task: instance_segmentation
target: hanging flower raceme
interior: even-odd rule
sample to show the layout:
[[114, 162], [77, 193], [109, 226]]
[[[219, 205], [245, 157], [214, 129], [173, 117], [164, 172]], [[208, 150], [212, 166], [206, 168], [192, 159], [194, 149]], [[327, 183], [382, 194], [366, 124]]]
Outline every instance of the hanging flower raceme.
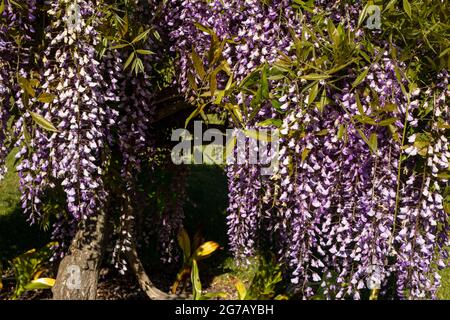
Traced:
[[[269, 88], [278, 101], [268, 104], [261, 102], [254, 115], [253, 94], [238, 94], [223, 100], [243, 107], [249, 114], [241, 114], [246, 130], [265, 119], [281, 119], [278, 171], [273, 176], [262, 176], [260, 165], [252, 165], [247, 161], [227, 166], [229, 196], [228, 223], [231, 249], [238, 257], [252, 255], [268, 246], [277, 252], [296, 291], [307, 299], [321, 291], [328, 298], [361, 298], [362, 289], [380, 289], [381, 294], [386, 294], [392, 283], [396, 283], [399, 297], [433, 297], [439, 282], [439, 275], [433, 271], [433, 260], [442, 267], [447, 257], [445, 247], [448, 243], [448, 226], [441, 195], [447, 181], [442, 173], [448, 168], [448, 148], [445, 125], [436, 122], [430, 129], [433, 136], [415, 135], [409, 138], [411, 146], [403, 147], [407, 133], [421, 127], [419, 90], [400, 76], [406, 72], [405, 65], [391, 58], [390, 50], [380, 49], [372, 54], [378, 57], [362, 71], [364, 76], [357, 80], [351, 67], [348, 76], [322, 91], [321, 111], [310, 102], [319, 95], [318, 88], [326, 85], [314, 72], [308, 80], [319, 80], [310, 86], [300, 67], [295, 80], [291, 72], [287, 83], [277, 74], [269, 80]], [[250, 1], [212, 2], [207, 3], [170, 1], [166, 24], [172, 28], [173, 49], [180, 54], [179, 84], [188, 96], [192, 96], [192, 75], [199, 71], [192, 54], [193, 46], [199, 57], [206, 57], [214, 35], [225, 40], [222, 53], [230, 67], [237, 83], [265, 63], [281, 70], [294, 61], [301, 61], [298, 51], [299, 44], [307, 51], [306, 41], [311, 38], [315, 49], [337, 41], [336, 34], [355, 31], [356, 48], [363, 32], [356, 29], [360, 6], [327, 1], [317, 1], [316, 14], [331, 4], [327, 14], [341, 29], [336, 29], [328, 23], [325, 34], [313, 34], [311, 25], [305, 32], [288, 2], [264, 3]], [[433, 102], [434, 119], [448, 118], [445, 97], [448, 93], [444, 72], [437, 89], [428, 91], [426, 96], [435, 95]], [[415, 157], [419, 148], [426, 158], [422, 176], [418, 174]], [[314, 15], [306, 14], [306, 20], [316, 21]], [[405, 92], [408, 85], [412, 94]], [[403, 160], [408, 153], [410, 158]]]
[[[96, 2], [90, 1], [55, 1], [50, 4], [49, 17], [59, 16], [63, 19], [54, 19], [45, 31], [48, 45], [43, 56], [43, 70], [39, 77], [25, 80], [31, 85], [37, 82], [39, 86], [34, 95], [25, 105], [24, 100], [17, 103], [25, 112], [15, 125], [19, 138], [16, 144], [21, 148], [15, 157], [22, 159], [17, 167], [19, 174], [23, 208], [33, 222], [42, 216], [42, 200], [49, 190], [61, 188], [66, 199], [68, 216], [59, 213], [53, 236], [62, 242], [71, 238], [75, 230], [74, 226], [79, 220], [95, 214], [104, 208], [107, 195], [102, 179], [104, 164], [108, 159], [108, 142], [112, 141], [111, 126], [115, 124], [118, 112], [111, 108], [113, 102], [117, 101], [118, 88], [114, 77], [99, 60], [96, 48], [100, 39], [96, 28], [98, 24], [98, 16], [95, 10]], [[39, 124], [31, 132], [32, 119]], [[105, 60], [110, 61], [111, 57], [109, 52]]]
[[9, 139], [8, 128], [12, 105], [11, 102], [20, 97], [20, 89], [17, 80], [19, 76], [25, 73], [23, 67], [29, 63], [30, 58], [30, 53], [33, 47], [31, 44], [35, 31], [33, 25], [35, 20], [36, 4], [36, 0], [29, 0], [19, 4], [6, 0], [3, 3], [3, 9], [0, 13], [0, 180], [4, 177], [6, 170], [5, 161], [11, 147]]
[[[440, 119], [450, 119], [448, 100], [450, 93], [448, 86], [448, 74], [446, 70], [438, 75], [436, 89], [427, 89], [425, 93], [425, 104], [431, 108], [431, 121], [417, 119], [416, 124], [422, 128], [423, 132], [416, 132], [408, 137], [408, 147], [404, 152], [408, 156], [403, 174], [404, 183], [401, 188], [397, 227], [398, 232], [394, 235], [397, 253], [396, 270], [398, 275], [397, 290], [399, 296], [405, 297], [405, 292], [408, 292], [408, 297], [419, 299], [428, 297], [429, 292], [433, 298], [440, 283], [440, 276], [436, 270], [445, 268], [448, 259], [449, 233], [450, 228], [447, 214], [444, 209], [444, 200], [442, 194], [448, 184], [448, 176], [444, 173], [448, 171], [450, 160], [450, 146], [445, 127]], [[418, 99], [413, 103], [418, 104]]]

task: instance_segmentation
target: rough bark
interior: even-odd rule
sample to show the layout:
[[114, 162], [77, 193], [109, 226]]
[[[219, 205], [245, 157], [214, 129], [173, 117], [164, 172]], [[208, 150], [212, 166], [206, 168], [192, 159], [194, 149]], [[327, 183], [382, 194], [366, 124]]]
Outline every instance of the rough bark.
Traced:
[[58, 300], [95, 300], [97, 296], [97, 289], [100, 267], [104, 253], [107, 234], [107, 214], [101, 211], [97, 216], [88, 218], [82, 222], [73, 240], [70, 248], [68, 254], [64, 257], [59, 266], [55, 285], [52, 290], [53, 292], [53, 299]]

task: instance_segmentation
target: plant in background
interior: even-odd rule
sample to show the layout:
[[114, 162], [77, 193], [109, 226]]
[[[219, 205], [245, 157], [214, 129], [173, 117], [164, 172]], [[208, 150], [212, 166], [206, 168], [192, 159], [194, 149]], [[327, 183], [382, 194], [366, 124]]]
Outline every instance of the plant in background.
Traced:
[[43, 289], [50, 289], [54, 284], [54, 279], [48, 278], [41, 278], [40, 276], [46, 271], [45, 266], [49, 261], [53, 253], [56, 243], [53, 242], [48, 244], [44, 247], [38, 250], [32, 249], [13, 259], [10, 263], [14, 273], [16, 282], [14, 291], [10, 299], [16, 299], [20, 298], [22, 294], [28, 290]]
[[206, 243], [198, 231], [191, 242], [188, 234], [184, 228], [178, 233], [178, 242], [183, 254], [183, 265], [180, 270], [172, 287], [172, 293], [175, 294], [180, 284], [183, 283], [183, 289], [186, 289], [187, 285], [187, 281], [190, 277], [193, 290], [194, 299], [198, 300], [202, 295], [202, 288], [199, 275], [198, 262], [209, 257], [220, 247], [218, 243], [211, 241], [206, 241]]
[[279, 285], [283, 282], [282, 271], [282, 266], [276, 261], [275, 257], [270, 258], [266, 258], [262, 256], [258, 256], [258, 266], [248, 288], [245, 286], [244, 282], [238, 279], [235, 285], [238, 293], [238, 300], [283, 300], [287, 299], [287, 296], [283, 294], [279, 294], [280, 290]]

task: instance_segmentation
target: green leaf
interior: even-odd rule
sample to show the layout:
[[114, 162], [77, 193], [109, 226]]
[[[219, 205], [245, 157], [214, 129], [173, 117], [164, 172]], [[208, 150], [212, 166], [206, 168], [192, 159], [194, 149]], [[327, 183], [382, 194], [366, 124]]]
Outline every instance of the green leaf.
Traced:
[[198, 54], [196, 53], [194, 49], [193, 48], [191, 56], [193, 65], [196, 71], [198, 76], [202, 79], [204, 79], [206, 75], [202, 60]]
[[189, 71], [188, 71], [187, 75], [188, 79], [191, 89], [195, 90], [196, 92], [198, 88], [196, 81], [195, 80], [195, 79], [194, 75]]
[[397, 118], [388, 118], [383, 120], [378, 123], [381, 126], [388, 126], [394, 123], [399, 119]]
[[138, 74], [140, 72], [144, 72], [144, 66], [142, 60], [138, 57], [136, 57], [133, 63], [134, 64], [134, 68], [133, 68], [136, 74]]
[[225, 150], [224, 159], [227, 159], [233, 156], [234, 149], [236, 145], [237, 141], [237, 139], [235, 136], [230, 139], [229, 140], [226, 144]]
[[330, 75], [322, 74], [310, 73], [312, 74], [305, 75], [300, 77], [301, 79], [308, 80], [322, 80], [327, 79], [331, 77]]
[[212, 72], [210, 75], [209, 83], [210, 91], [211, 98], [214, 97], [216, 89], [217, 89], [217, 72]]
[[265, 64], [262, 70], [261, 83], [260, 81], [261, 89], [261, 95], [262, 99], [267, 99], [269, 96], [269, 92], [268, 75], [268, 69], [266, 64]]
[[329, 131], [327, 130], [329, 129], [324, 129], [322, 130], [321, 130], [314, 134], [318, 136], [323, 136], [327, 135]]
[[120, 49], [128, 46], [131, 44], [125, 43], [123, 44], [115, 45], [110, 48], [112, 49]]
[[247, 290], [243, 282], [239, 279], [237, 279], [235, 286], [237, 290], [238, 294], [238, 299], [241, 300], [245, 300], [247, 294]]
[[55, 100], [56, 96], [52, 94], [46, 93], [41, 93], [38, 98], [38, 101], [44, 103], [51, 103]]
[[22, 89], [32, 97], [35, 97], [35, 91], [32, 86], [30, 82], [26, 79], [22, 77], [19, 77], [18, 80], [18, 82]]
[[32, 281], [24, 287], [27, 290], [46, 289], [50, 289], [54, 286], [55, 282], [55, 279], [51, 278], [41, 278]]
[[378, 148], [378, 140], [377, 135], [376, 133], [372, 133], [369, 139], [369, 146], [374, 154], [376, 152]]
[[397, 112], [398, 110], [397, 106], [393, 103], [386, 103], [384, 107], [385, 110], [389, 112]]
[[318, 94], [319, 88], [319, 83], [317, 80], [310, 90], [308, 97], [308, 105], [311, 105], [315, 100]]
[[199, 271], [197, 261], [193, 258], [192, 263], [191, 280], [193, 291], [194, 300], [200, 300], [202, 295], [202, 287], [199, 275]]
[[30, 113], [35, 123], [37, 124], [42, 128], [48, 131], [54, 132], [58, 132], [58, 131], [52, 123], [37, 113], [31, 112]]
[[276, 110], [281, 111], [281, 104], [278, 100], [274, 99], [272, 99], [271, 102], [272, 105]]
[[447, 54], [448, 53], [450, 53], [450, 47], [447, 48], [440, 53], [439, 58], [441, 58]]
[[360, 114], [360, 115], [364, 116], [365, 114], [364, 109], [360, 100], [359, 94], [356, 91], [355, 98], [358, 110]]
[[1, 0], [0, 5], [0, 15], [3, 13], [5, 6], [4, 0]]
[[365, 143], [369, 146], [371, 151], [372, 152], [373, 152], [371, 147], [370, 147], [370, 143], [369, 140], [361, 129], [356, 129], [359, 134]]
[[177, 239], [178, 237], [178, 243], [184, 254], [185, 260], [186, 261], [188, 260], [191, 255], [190, 239], [185, 229], [183, 228], [182, 228], [179, 233]]
[[367, 3], [362, 10], [359, 16], [358, 23], [358, 27], [360, 27], [365, 19], [367, 15], [367, 13], [368, 7], [372, 4], [368, 3]]
[[355, 115], [354, 118], [355, 119], [359, 122], [365, 124], [373, 125], [377, 125], [377, 122], [373, 119], [372, 118], [367, 116], [363, 116]]
[[304, 148], [301, 154], [301, 162], [304, 162], [307, 158], [311, 151], [312, 150], [308, 148]]
[[130, 65], [133, 60], [135, 56], [135, 52], [133, 51], [129, 56], [124, 65], [123, 70], [126, 70], [129, 65]]
[[325, 107], [329, 102], [329, 100], [326, 94], [326, 88], [324, 87], [322, 91], [321, 96], [319, 102], [316, 103], [317, 107], [320, 112], [324, 112], [323, 111]]
[[29, 145], [31, 140], [31, 138], [26, 126], [26, 122], [24, 120], [22, 129], [25, 141], [26, 144]]
[[197, 22], [194, 23], [194, 24], [196, 28], [206, 33], [211, 34], [214, 32], [209, 28]]
[[391, 9], [395, 9], [395, 5], [398, 0], [390, 0], [390, 2], [386, 5], [384, 10], [383, 11], [383, 12], [393, 10]]
[[214, 102], [214, 104], [218, 105], [219, 104], [221, 103], [225, 95], [225, 90], [217, 90], [216, 93], [216, 98]]
[[403, 8], [405, 12], [406, 12], [410, 19], [412, 19], [411, 5], [408, 0], [403, 0]]
[[133, 44], [139, 41], [144, 39], [148, 34], [150, 31], [150, 29], [149, 29], [145, 31], [140, 34], [133, 39], [131, 43]]
[[196, 108], [188, 117], [185, 122], [185, 128], [187, 127], [191, 120], [197, 116], [200, 112], [201, 108], [202, 109], [201, 105], [200, 107]]
[[344, 135], [346, 132], [346, 128], [344, 124], [341, 124], [339, 127], [337, 134], [337, 138], [340, 139], [342, 139]]
[[366, 77], [369, 71], [369, 68], [366, 69], [358, 75], [358, 76], [353, 83], [352, 86], [354, 88], [360, 84]]
[[[398, 83], [400, 86], [403, 94], [408, 97], [408, 92], [406, 90], [405, 85], [404, 87], [402, 75], [398, 67], [396, 65], [394, 68], [395, 73]], [[409, 101], [409, 98], [408, 99]]]
[[282, 126], [282, 120], [280, 119], [267, 119], [263, 121], [262, 121], [257, 124], [257, 126], [263, 127], [274, 126], [278, 128]]
[[139, 49], [135, 51], [140, 54], [147, 55], [155, 54], [156, 53], [150, 50]]
[[438, 173], [437, 177], [439, 178], [437, 179], [441, 179], [446, 180], [450, 179], [450, 172], [441, 172], [443, 173]]

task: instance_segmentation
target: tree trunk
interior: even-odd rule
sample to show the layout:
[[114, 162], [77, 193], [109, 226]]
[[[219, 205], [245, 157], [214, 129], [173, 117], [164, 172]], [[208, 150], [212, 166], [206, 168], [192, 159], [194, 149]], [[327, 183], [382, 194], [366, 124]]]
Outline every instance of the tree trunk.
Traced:
[[[189, 294], [183, 295], [168, 294], [157, 288], [150, 279], [139, 257], [136, 247], [136, 228], [135, 221], [142, 215], [143, 209], [142, 205], [138, 209], [134, 210], [131, 204], [130, 193], [126, 197], [126, 203], [125, 207], [126, 213], [129, 219], [126, 219], [126, 223], [125, 227], [127, 232], [131, 235], [131, 242], [129, 250], [126, 251], [126, 257], [130, 267], [134, 274], [142, 291], [152, 300], [184, 300], [190, 298]], [[141, 203], [145, 200], [141, 199]]]
[[88, 218], [87, 220], [83, 220], [73, 240], [68, 253], [63, 259], [59, 266], [55, 285], [52, 290], [53, 292], [53, 299], [58, 300], [95, 300], [97, 296], [97, 288], [100, 266], [104, 253], [107, 234], [107, 216], [105, 212], [100, 212], [97, 216]]

